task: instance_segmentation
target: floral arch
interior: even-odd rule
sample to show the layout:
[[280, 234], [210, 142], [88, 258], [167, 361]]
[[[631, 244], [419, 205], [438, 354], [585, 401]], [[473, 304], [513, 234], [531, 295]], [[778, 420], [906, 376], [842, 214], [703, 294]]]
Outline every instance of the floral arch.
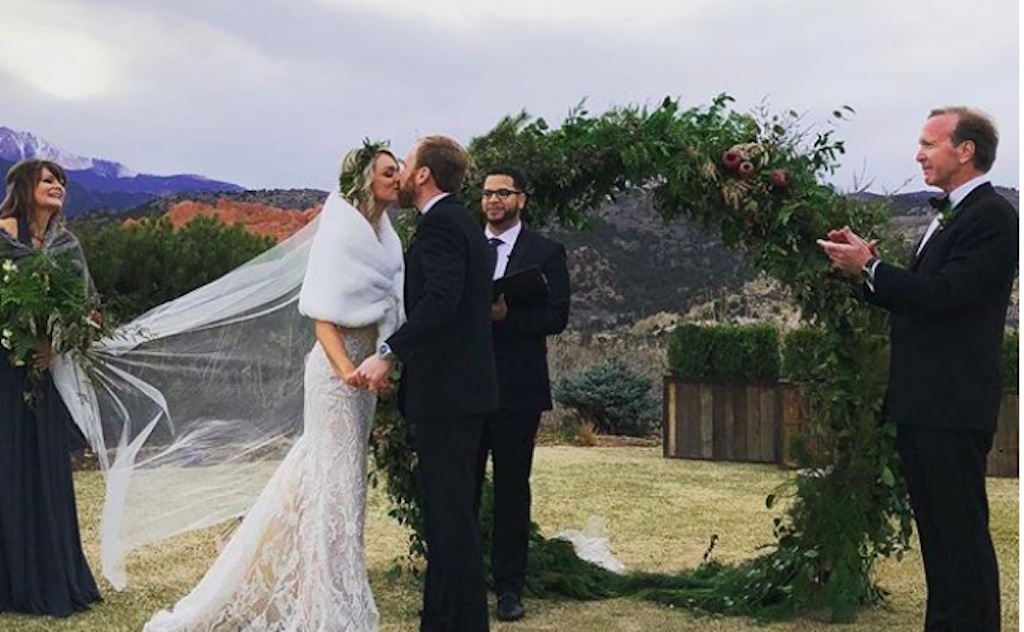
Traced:
[[[849, 225], [859, 234], [891, 244], [887, 209], [845, 197], [822, 180], [836, 169], [844, 148], [831, 128], [818, 132], [804, 128], [797, 112], [741, 114], [730, 109], [731, 98], [722, 94], [706, 107], [682, 109], [676, 100], [666, 99], [655, 108], [626, 107], [595, 116], [578, 106], [557, 129], [524, 113], [503, 120], [469, 145], [475, 169], [467, 180], [466, 200], [479, 198], [480, 173], [497, 164], [512, 164], [525, 171], [531, 182], [532, 221], [578, 227], [585, 223], [587, 213], [611, 197], [639, 189], [647, 190], [656, 211], [667, 222], [683, 216], [719, 233], [727, 247], [742, 249], [760, 268], [789, 288], [806, 322], [821, 329], [831, 350], [807, 396], [816, 415], [812, 426], [818, 448], [800, 464], [814, 476], [796, 476], [784, 493], [792, 496], [784, 512], [774, 519], [775, 543], [766, 553], [733, 567], [710, 563], [670, 576], [645, 575], [613, 576], [579, 561], [570, 573], [577, 580], [531, 584], [536, 593], [555, 592], [583, 599], [630, 593], [663, 603], [721, 613], [767, 617], [827, 606], [836, 622], [852, 620], [859, 605], [875, 602], [883, 595], [871, 577], [877, 557], [902, 553], [910, 542], [910, 509], [895, 472], [894, 428], [880, 413], [886, 375], [887, 319], [884, 312], [862, 306], [857, 285], [835, 273], [814, 242], [831, 228]], [[410, 557], [423, 556], [422, 525], [413, 482], [414, 461], [404, 428], [391, 402], [382, 402], [372, 441], [377, 467], [375, 477], [394, 503], [390, 514], [411, 529]], [[553, 555], [574, 557], [568, 547], [535, 534], [531, 551], [531, 575]], [[837, 120], [852, 109], [834, 111]], [[776, 493], [765, 500], [772, 508]]]

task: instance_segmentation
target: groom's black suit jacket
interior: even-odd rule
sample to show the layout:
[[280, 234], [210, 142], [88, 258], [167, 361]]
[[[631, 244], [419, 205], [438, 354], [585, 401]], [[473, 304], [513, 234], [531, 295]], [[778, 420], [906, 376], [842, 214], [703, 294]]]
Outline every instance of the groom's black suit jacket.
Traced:
[[866, 292], [866, 299], [891, 311], [891, 355], [889, 388], [885, 402], [895, 423], [951, 430], [994, 432], [1001, 398], [1000, 362], [1005, 316], [1018, 261], [1018, 216], [1012, 206], [987, 183], [975, 188], [960, 204], [946, 226], [933, 235], [909, 267], [901, 268], [880, 262], [875, 272], [874, 293]]
[[404, 416], [408, 419], [473, 415], [493, 412], [498, 407], [498, 392], [491, 331], [491, 307], [493, 253], [477, 222], [458, 199], [449, 195], [440, 200], [422, 216], [406, 253], [404, 298], [408, 321], [386, 341], [404, 364], [399, 399]]
[[501, 399], [501, 410], [531, 411], [538, 412], [552, 408], [546, 344], [547, 336], [561, 333], [567, 325], [570, 306], [570, 285], [564, 246], [523, 227], [517, 238], [505, 271], [506, 276], [533, 266], [539, 267], [547, 282], [549, 292], [547, 298], [541, 302], [524, 305], [510, 304], [506, 318], [493, 324], [494, 345]]

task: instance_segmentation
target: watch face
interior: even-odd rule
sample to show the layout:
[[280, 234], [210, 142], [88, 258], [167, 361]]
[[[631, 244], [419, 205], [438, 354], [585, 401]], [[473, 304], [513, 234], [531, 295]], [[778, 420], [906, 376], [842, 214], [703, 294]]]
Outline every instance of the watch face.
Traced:
[[388, 355], [391, 351], [389, 346], [385, 342], [379, 346], [378, 350], [378, 354], [382, 356]]

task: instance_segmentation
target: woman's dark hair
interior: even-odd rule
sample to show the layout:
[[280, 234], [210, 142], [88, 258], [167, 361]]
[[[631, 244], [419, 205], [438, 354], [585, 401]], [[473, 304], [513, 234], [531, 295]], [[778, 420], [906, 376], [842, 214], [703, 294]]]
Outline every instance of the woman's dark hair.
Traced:
[[12, 165], [5, 176], [6, 194], [0, 205], [0, 218], [19, 217], [29, 217], [29, 213], [33, 206], [35, 188], [42, 178], [43, 169], [49, 170], [60, 183], [66, 186], [66, 173], [58, 164], [48, 160], [32, 158], [22, 160]]

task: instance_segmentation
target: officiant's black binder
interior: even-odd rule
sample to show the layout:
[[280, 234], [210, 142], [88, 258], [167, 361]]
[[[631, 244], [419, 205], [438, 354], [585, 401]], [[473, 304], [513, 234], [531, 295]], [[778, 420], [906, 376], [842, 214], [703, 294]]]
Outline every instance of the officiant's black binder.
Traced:
[[539, 266], [531, 266], [495, 280], [493, 286], [493, 299], [497, 299], [499, 295], [504, 294], [507, 303], [525, 305], [543, 301], [549, 293], [547, 281]]

